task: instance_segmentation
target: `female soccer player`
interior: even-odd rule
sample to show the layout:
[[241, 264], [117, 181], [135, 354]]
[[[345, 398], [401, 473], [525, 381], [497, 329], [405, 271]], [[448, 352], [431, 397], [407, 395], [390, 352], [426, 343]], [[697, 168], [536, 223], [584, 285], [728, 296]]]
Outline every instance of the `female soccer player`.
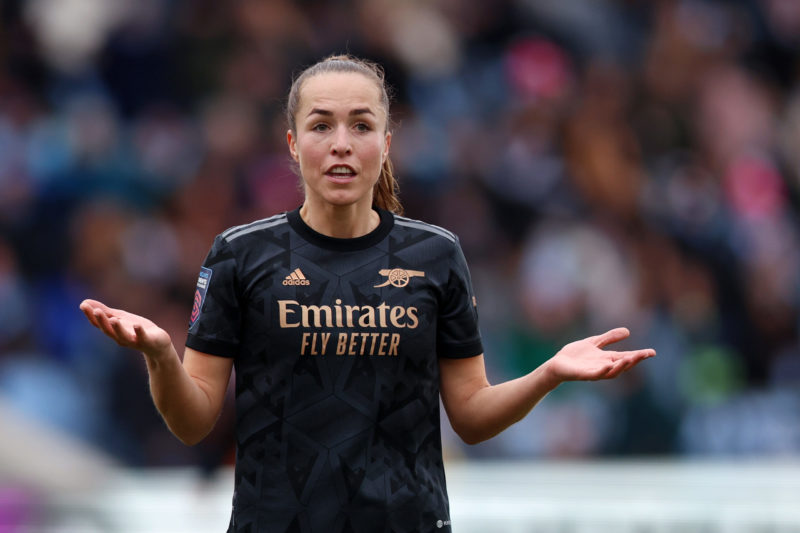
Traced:
[[629, 335], [624, 327], [569, 344], [537, 369], [519, 379], [492, 386], [487, 382], [474, 297], [467, 266], [456, 236], [442, 228], [402, 217], [390, 161], [389, 101], [382, 72], [377, 65], [347, 56], [333, 56], [306, 69], [294, 82], [287, 101], [288, 147], [303, 180], [305, 199], [301, 208], [225, 231], [216, 237], [200, 273], [182, 362], [167, 333], [149, 320], [89, 299], [80, 304], [89, 321], [118, 343], [144, 352], [153, 400], [171, 431], [186, 444], [195, 444], [208, 434], [219, 415], [232, 367], [236, 367], [236, 476], [230, 532], [390, 532], [450, 531], [450, 521], [442, 458], [439, 415], [440, 395], [453, 428], [467, 444], [489, 439], [525, 416], [550, 391], [563, 381], [613, 378], [656, 353], [650, 349], [619, 352], [602, 348]]

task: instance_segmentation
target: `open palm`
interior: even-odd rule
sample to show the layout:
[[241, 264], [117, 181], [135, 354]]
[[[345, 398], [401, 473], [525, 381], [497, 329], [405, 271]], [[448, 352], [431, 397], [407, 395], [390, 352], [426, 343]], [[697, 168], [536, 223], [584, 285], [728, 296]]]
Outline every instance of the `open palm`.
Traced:
[[559, 381], [588, 380], [610, 379], [631, 368], [641, 361], [655, 355], [655, 351], [651, 349], [644, 349], [628, 351], [619, 351], [603, 350], [604, 346], [623, 340], [631, 334], [626, 328], [616, 328], [605, 333], [567, 344], [555, 355], [545, 363], [553, 376]]
[[87, 299], [80, 304], [80, 308], [94, 326], [98, 328], [120, 345], [138, 350], [148, 354], [156, 354], [161, 353], [172, 345], [169, 334], [150, 320], [123, 310], [111, 308], [96, 300]]

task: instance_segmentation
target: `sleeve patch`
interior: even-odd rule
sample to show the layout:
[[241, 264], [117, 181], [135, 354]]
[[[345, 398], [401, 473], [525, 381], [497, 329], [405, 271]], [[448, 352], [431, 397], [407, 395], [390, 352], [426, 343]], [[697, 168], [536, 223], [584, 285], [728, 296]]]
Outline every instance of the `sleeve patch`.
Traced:
[[212, 269], [205, 267], [201, 267], [197, 283], [191, 315], [190, 327], [194, 325], [200, 315], [212, 274]]

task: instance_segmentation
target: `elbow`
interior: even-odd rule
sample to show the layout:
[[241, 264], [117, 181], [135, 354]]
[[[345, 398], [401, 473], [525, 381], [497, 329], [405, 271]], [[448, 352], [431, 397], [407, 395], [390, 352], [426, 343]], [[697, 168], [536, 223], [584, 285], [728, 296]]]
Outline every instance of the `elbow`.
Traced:
[[508, 421], [500, 421], [494, 420], [483, 423], [475, 423], [474, 421], [457, 423], [451, 423], [454, 430], [464, 443], [468, 445], [475, 445], [491, 439], [499, 434], [511, 425], [519, 421], [523, 417], [517, 417]]
[[481, 431], [477, 428], [465, 427], [461, 426], [457, 427], [454, 424], [453, 428], [456, 433], [465, 444], [472, 446], [483, 442], [491, 438], [495, 435], [486, 431]]
[[200, 428], [176, 428], [168, 426], [173, 435], [183, 444], [187, 446], [194, 446], [201, 442], [210, 432], [210, 429]]
[[199, 443], [203, 440], [204, 436], [194, 436], [196, 435], [187, 436], [175, 435], [181, 443], [187, 446], [194, 446]]
[[466, 444], [470, 446], [476, 445], [483, 442], [489, 438], [482, 438], [478, 436], [466, 435], [459, 435], [462, 441]]
[[181, 443], [187, 446], [193, 446], [201, 442], [213, 429], [217, 419], [201, 414], [175, 410], [171, 411], [164, 410], [160, 410], [161, 417], [167, 428]]

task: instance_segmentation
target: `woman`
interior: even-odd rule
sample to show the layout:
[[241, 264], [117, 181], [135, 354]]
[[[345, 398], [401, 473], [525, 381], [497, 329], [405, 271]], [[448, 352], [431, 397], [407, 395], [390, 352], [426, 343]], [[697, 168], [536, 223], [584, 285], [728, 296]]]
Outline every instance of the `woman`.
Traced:
[[292, 85], [287, 108], [289, 153], [299, 167], [306, 199], [299, 209], [222, 232], [215, 240], [200, 274], [182, 363], [167, 333], [149, 320], [87, 299], [80, 306], [90, 321], [118, 343], [144, 352], [154, 402], [172, 432], [186, 444], [195, 444], [210, 432], [219, 414], [232, 368], [236, 365], [237, 445], [235, 490], [230, 531], [448, 531], [450, 526], [439, 430], [439, 395], [453, 427], [467, 444], [491, 438], [525, 416], [542, 397], [563, 381], [613, 378], [656, 352], [648, 349], [625, 352], [603, 351], [605, 346], [628, 336], [624, 327], [569, 344], [528, 376], [490, 387], [486, 377], [475, 302], [467, 267], [456, 236], [441, 228], [401, 217], [390, 162], [389, 102], [381, 70], [376, 65], [347, 56], [333, 56], [305, 70]]

